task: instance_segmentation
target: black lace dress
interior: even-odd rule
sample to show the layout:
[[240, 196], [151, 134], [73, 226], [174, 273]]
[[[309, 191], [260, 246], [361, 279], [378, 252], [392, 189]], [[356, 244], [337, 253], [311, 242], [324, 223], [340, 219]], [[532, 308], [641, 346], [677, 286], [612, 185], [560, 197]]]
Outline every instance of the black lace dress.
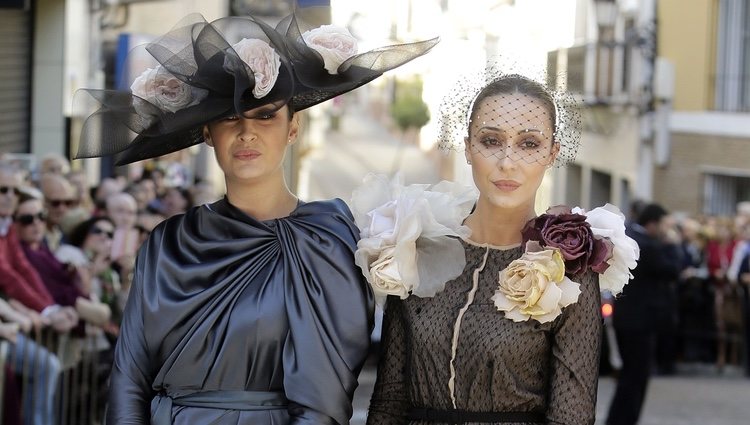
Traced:
[[[471, 412], [535, 412], [545, 424], [594, 424], [601, 334], [600, 297], [597, 274], [591, 271], [574, 280], [580, 283], [581, 293], [577, 302], [566, 307], [555, 320], [543, 324], [533, 320], [514, 322], [497, 309], [491, 299], [496, 289], [499, 272], [523, 254], [521, 246], [504, 249], [463, 241], [467, 263], [464, 272], [433, 298], [408, 297], [405, 301], [391, 295], [387, 302], [383, 331], [383, 345], [376, 384], [369, 411], [367, 424], [419, 424], [428, 422], [409, 418], [414, 409], [459, 410]], [[501, 423], [525, 424], [512, 420]]]

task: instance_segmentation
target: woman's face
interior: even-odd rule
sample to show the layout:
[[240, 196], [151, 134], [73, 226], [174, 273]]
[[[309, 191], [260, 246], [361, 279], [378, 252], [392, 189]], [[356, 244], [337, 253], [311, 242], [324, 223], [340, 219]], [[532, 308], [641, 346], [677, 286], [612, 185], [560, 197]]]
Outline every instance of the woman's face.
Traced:
[[186, 212], [188, 207], [188, 201], [177, 188], [171, 188], [167, 190], [163, 201], [165, 213], [170, 216], [176, 214]]
[[466, 158], [472, 165], [473, 178], [481, 196], [495, 206], [503, 208], [533, 207], [537, 191], [547, 168], [552, 165], [559, 149], [559, 145], [553, 142], [552, 118], [542, 102], [535, 98], [522, 94], [501, 94], [485, 98], [478, 106], [470, 127], [470, 136], [466, 141]]
[[43, 205], [41, 200], [32, 199], [19, 204], [16, 210], [15, 217], [16, 228], [19, 236], [22, 241], [29, 245], [34, 245], [42, 242], [45, 234], [45, 215]]
[[282, 172], [282, 164], [287, 146], [297, 138], [298, 122], [296, 118], [289, 119], [287, 105], [275, 111], [272, 104], [247, 111], [245, 115], [249, 118], [235, 116], [211, 123], [203, 129], [207, 144], [214, 147], [217, 160], [227, 179], [227, 183], [259, 181]]
[[86, 251], [91, 251], [97, 254], [101, 254], [108, 255], [112, 248], [112, 241], [114, 234], [114, 225], [106, 220], [99, 220], [90, 228], [89, 232], [84, 241], [83, 248]]

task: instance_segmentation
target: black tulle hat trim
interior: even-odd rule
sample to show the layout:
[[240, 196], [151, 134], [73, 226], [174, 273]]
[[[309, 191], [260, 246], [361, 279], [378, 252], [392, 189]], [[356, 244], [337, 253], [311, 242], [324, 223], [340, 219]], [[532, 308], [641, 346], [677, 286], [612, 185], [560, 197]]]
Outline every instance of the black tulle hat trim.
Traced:
[[[384, 73], [426, 53], [437, 43], [438, 39], [383, 47], [352, 56], [338, 67], [338, 73], [332, 75], [325, 69], [323, 57], [304, 42], [302, 35], [309, 28], [295, 13], [281, 20], [275, 28], [252, 16], [222, 18], [209, 23], [200, 14], [189, 15], [163, 36], [130, 54], [128, 60], [142, 59], [144, 51], [158, 64], [159, 72], [179, 80], [194, 93], [195, 101], [174, 111], [168, 110], [133, 94], [130, 90], [105, 90], [83, 89], [76, 93], [75, 101], [79, 107], [94, 100], [95, 109], [84, 121], [76, 158], [116, 155], [116, 163], [120, 165], [160, 156], [195, 145], [203, 141], [202, 127], [206, 124], [231, 115], [240, 115], [249, 110], [271, 104], [281, 107], [288, 104], [297, 112], [357, 88], [375, 79]], [[259, 99], [254, 96], [255, 74], [232, 47], [242, 39], [258, 39], [267, 43], [280, 57], [279, 74], [271, 90]]]

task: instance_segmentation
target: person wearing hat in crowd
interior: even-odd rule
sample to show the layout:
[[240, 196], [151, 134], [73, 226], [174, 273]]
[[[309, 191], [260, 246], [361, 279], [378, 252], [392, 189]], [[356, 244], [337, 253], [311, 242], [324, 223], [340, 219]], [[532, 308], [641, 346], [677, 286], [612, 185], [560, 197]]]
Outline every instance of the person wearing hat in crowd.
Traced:
[[[194, 207], [159, 224], [141, 247], [115, 353], [107, 420], [111, 424], [282, 424], [349, 424], [358, 374], [367, 354], [374, 306], [372, 295], [353, 259], [358, 233], [346, 204], [340, 200], [304, 202], [288, 189], [282, 165], [287, 150], [297, 139], [300, 127], [298, 112], [367, 83], [387, 71], [427, 52], [437, 40], [385, 47], [358, 55], [354, 38], [344, 29], [329, 25], [308, 30], [297, 12], [273, 27], [251, 16], [223, 18], [209, 23], [195, 15], [188, 16], [167, 34], [145, 47], [159, 64], [136, 78], [129, 92], [87, 90], [102, 105], [83, 125], [80, 157], [116, 154], [119, 165], [156, 157], [203, 142], [212, 147], [225, 179], [227, 196], [216, 202]], [[126, 129], [138, 134], [133, 140]]]

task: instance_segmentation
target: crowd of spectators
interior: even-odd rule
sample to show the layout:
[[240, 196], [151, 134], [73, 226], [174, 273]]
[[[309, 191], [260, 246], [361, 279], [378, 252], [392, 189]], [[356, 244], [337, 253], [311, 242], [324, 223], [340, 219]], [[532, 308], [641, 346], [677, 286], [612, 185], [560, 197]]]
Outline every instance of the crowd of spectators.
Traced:
[[151, 160], [137, 178], [106, 178], [92, 188], [82, 170], [71, 170], [70, 163], [62, 155], [47, 155], [31, 170], [0, 157], [0, 358], [4, 358], [2, 376], [0, 424], [55, 424], [61, 411], [61, 376], [67, 370], [74, 370], [82, 358], [97, 358], [94, 370], [101, 378], [85, 390], [104, 400], [112, 353], [119, 331], [119, 324], [128, 295], [138, 248], [156, 225], [168, 217], [185, 211], [196, 202], [210, 202], [216, 198], [206, 184], [176, 185], [167, 177], [171, 164]]
[[[677, 278], [670, 280], [665, 288], [660, 288], [659, 297], [660, 312], [655, 312], [653, 326], [656, 331], [655, 369], [657, 373], [667, 375], [678, 372], [677, 365], [711, 365], [716, 372], [741, 369], [750, 377], [750, 265], [750, 202], [740, 202], [735, 215], [730, 217], [712, 216], [692, 216], [676, 213], [669, 214], [663, 221], [663, 243], [676, 248], [680, 271]], [[634, 204], [636, 211], [639, 203]]]

